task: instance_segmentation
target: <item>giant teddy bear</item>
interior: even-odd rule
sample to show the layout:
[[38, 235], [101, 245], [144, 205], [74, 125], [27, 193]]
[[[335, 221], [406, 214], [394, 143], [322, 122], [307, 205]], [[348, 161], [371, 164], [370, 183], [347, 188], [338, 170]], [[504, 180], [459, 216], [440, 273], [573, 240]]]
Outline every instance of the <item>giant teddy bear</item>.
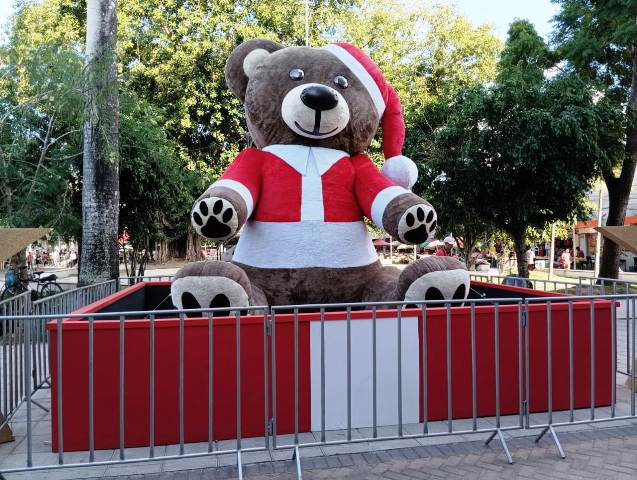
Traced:
[[[450, 257], [428, 257], [410, 264], [403, 270], [381, 266], [362, 217], [366, 217], [403, 243], [418, 244], [430, 238], [436, 226], [436, 214], [432, 206], [409, 190], [418, 176], [415, 164], [401, 154], [405, 130], [399, 98], [372, 60], [358, 48], [341, 42], [320, 48], [286, 47], [270, 40], [245, 41], [233, 51], [225, 67], [226, 84], [243, 102], [249, 130], [257, 148], [244, 149], [220, 178], [196, 202], [190, 215], [196, 232], [210, 239], [227, 240], [241, 231], [232, 262], [208, 261], [187, 264], [177, 274], [171, 288], [173, 303], [179, 308], [244, 307], [251, 305], [273, 305], [466, 298], [470, 279], [462, 263]], [[364, 153], [381, 125], [383, 148], [386, 160], [381, 173]]]

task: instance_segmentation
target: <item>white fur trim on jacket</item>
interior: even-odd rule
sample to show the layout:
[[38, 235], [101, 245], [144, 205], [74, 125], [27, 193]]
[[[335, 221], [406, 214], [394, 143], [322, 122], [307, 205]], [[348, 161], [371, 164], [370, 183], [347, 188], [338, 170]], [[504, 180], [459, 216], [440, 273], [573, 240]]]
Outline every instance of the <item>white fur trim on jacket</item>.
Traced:
[[235, 191], [242, 197], [246, 204], [247, 216], [249, 218], [253, 210], [254, 206], [254, 202], [251, 194], [248, 188], [241, 183], [237, 181], [229, 179], [220, 179], [212, 184], [210, 188], [217, 187], [223, 187], [228, 188]]
[[372, 203], [371, 210], [372, 221], [378, 226], [385, 229], [385, 227], [382, 222], [383, 214], [389, 202], [398, 196], [408, 192], [408, 190], [399, 186], [391, 186], [382, 190], [377, 194]]
[[411, 189], [416, 182], [418, 177], [418, 170], [416, 164], [410, 159], [402, 155], [397, 155], [386, 160], [381, 170], [382, 174], [391, 181], [405, 188]]
[[378, 258], [365, 225], [362, 221], [354, 222], [324, 222], [320, 221], [278, 222], [247, 221], [242, 232], [233, 257], [233, 261], [256, 267], [265, 268], [350, 267], [365, 266], [376, 262]]

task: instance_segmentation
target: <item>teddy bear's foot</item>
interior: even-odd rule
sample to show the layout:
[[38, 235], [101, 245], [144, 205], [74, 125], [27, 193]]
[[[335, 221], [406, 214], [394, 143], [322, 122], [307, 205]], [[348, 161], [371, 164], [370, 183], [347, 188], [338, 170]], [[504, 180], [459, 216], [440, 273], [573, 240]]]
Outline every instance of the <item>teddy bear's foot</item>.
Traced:
[[[179, 309], [222, 308], [230, 308], [235, 307], [246, 308], [255, 302], [251, 300], [263, 300], [259, 298], [253, 298], [253, 288], [245, 272], [239, 267], [229, 262], [213, 261], [201, 261], [189, 264], [181, 268], [176, 274], [171, 287], [171, 296], [173, 304]], [[261, 297], [260, 291], [256, 290], [256, 297]]]
[[447, 257], [430, 256], [419, 260], [407, 266], [400, 275], [398, 285], [399, 298], [409, 301], [438, 300], [461, 300], [466, 299], [469, 292], [470, 281], [469, 274], [464, 264], [455, 258]]

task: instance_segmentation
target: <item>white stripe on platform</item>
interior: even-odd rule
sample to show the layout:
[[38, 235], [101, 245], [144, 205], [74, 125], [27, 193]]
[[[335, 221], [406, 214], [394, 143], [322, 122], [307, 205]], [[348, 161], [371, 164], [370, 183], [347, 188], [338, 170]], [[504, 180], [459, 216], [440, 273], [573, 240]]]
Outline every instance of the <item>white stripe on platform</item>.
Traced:
[[249, 218], [253, 210], [254, 202], [251, 194], [248, 188], [241, 183], [237, 181], [229, 179], [220, 179], [213, 183], [210, 188], [217, 187], [223, 187], [231, 189], [238, 193], [244, 200], [246, 204], [247, 212], [247, 217]]
[[379, 88], [375, 81], [369, 73], [356, 58], [343, 48], [334, 44], [329, 44], [320, 48], [327, 50], [341, 60], [354, 74], [363, 84], [370, 95], [378, 113], [379, 118], [382, 118], [385, 108], [385, 103]]
[[[345, 320], [326, 320], [324, 324], [325, 332], [325, 430], [347, 429], [347, 341]], [[351, 422], [352, 428], [372, 427], [373, 421], [372, 319], [367, 319], [351, 320]], [[376, 360], [377, 402], [377, 425], [398, 425], [397, 337], [397, 318], [377, 318], [376, 340], [377, 344]], [[402, 394], [402, 412], [404, 424], [419, 422], [420, 387], [418, 317], [403, 317], [401, 322]], [[311, 431], [321, 431], [321, 321], [310, 321], [311, 401]]]
[[365, 224], [361, 221], [355, 222], [331, 222], [313, 221], [291, 222], [270, 222], [248, 221], [243, 229], [233, 257], [234, 261], [261, 268], [350, 267], [365, 266], [375, 262], [378, 258]]

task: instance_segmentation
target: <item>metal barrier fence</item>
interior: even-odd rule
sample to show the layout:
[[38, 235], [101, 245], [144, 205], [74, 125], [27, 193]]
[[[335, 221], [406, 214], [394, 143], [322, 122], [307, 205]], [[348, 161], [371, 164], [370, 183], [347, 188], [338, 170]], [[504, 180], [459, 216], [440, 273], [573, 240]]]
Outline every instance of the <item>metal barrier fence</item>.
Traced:
[[[615, 369], [618, 301], [636, 302], [635, 294], [578, 297], [512, 298], [371, 303], [222, 309], [89, 313], [10, 318], [22, 326], [45, 320], [51, 333], [53, 447], [59, 464], [33, 464], [33, 429], [31, 424], [32, 386], [26, 377], [27, 454], [24, 467], [0, 468], [0, 474], [27, 470], [116, 464], [228, 454], [235, 455], [239, 478], [243, 478], [243, 454], [258, 452], [291, 451], [298, 478], [302, 477], [302, 449], [309, 447], [475, 433], [488, 434], [487, 445], [497, 436], [509, 464], [513, 462], [504, 433], [511, 430], [540, 429], [536, 442], [549, 432], [562, 459], [565, 455], [555, 429], [567, 425], [635, 418], [635, 373], [630, 373], [630, 395], [622, 388], [619, 397]], [[155, 445], [178, 444], [178, 455], [156, 455]], [[96, 461], [96, 451], [112, 449], [119, 459]], [[84, 452], [88, 463], [64, 460], [68, 451]], [[148, 445], [147, 456], [129, 455], [128, 448]], [[186, 444], [203, 442], [205, 449], [186, 453]], [[24, 346], [31, 345], [33, 328], [24, 328]], [[629, 361], [635, 362], [635, 334], [631, 335]], [[25, 373], [31, 371], [31, 357], [26, 355]], [[627, 319], [634, 328], [635, 308]]]
[[637, 292], [637, 281], [633, 281], [600, 277], [592, 277], [580, 276], [578, 279], [578, 283], [583, 294], [593, 295], [596, 294], [627, 294]]
[[0, 369], [1, 376], [0, 415], [10, 418], [11, 414], [16, 410], [24, 396], [25, 386], [23, 380], [24, 356], [25, 348], [20, 336], [22, 332], [10, 318], [16, 316], [27, 315], [32, 311], [31, 292], [25, 292], [0, 303], [0, 309], [3, 319], [0, 323], [0, 331], [2, 342]]
[[[44, 315], [61, 314], [76, 310], [113, 293], [117, 290], [117, 284], [115, 280], [66, 291], [31, 302], [31, 292], [26, 292], [0, 303], [0, 310], [2, 314], [0, 344], [0, 376], [1, 380], [0, 411], [5, 417], [5, 421], [0, 424], [0, 429], [8, 422], [27, 398], [27, 392], [33, 392], [48, 385], [50, 375], [49, 354], [49, 340]], [[25, 323], [18, 320], [19, 316], [32, 316], [27, 329]], [[44, 410], [48, 410], [35, 401], [31, 401]]]
[[586, 294], [586, 290], [583, 289], [583, 284], [581, 280], [566, 281], [542, 279], [524, 279], [520, 277], [482, 274], [478, 272], [469, 272], [471, 280], [502, 285], [507, 285], [533, 288], [540, 291], [561, 293], [571, 295], [577, 295]]
[[172, 281], [174, 277], [174, 274], [170, 274], [166, 275], [158, 275], [142, 276], [138, 276], [120, 277], [118, 285], [120, 289], [130, 286], [143, 281]]

